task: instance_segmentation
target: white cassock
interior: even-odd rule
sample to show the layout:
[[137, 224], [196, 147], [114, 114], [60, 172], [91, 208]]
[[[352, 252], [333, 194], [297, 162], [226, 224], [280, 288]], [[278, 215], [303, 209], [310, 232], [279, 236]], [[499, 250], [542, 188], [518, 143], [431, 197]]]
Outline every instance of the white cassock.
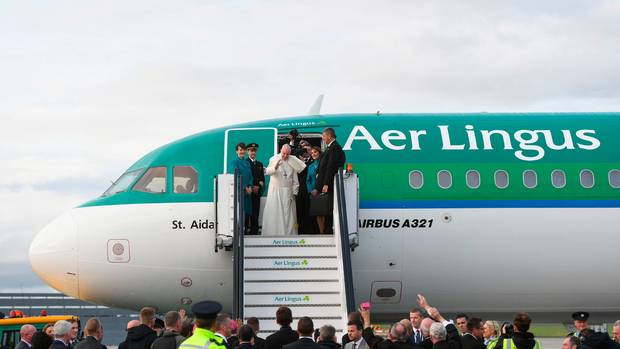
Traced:
[[277, 161], [281, 159], [281, 154], [277, 154], [269, 160], [269, 164], [265, 170], [266, 174], [270, 176], [270, 179], [266, 201], [263, 213], [262, 230], [262, 235], [293, 235], [297, 234], [297, 230], [296, 207], [294, 195], [298, 194], [299, 188], [298, 173], [305, 169], [305, 164], [300, 160], [294, 157], [289, 156], [285, 162], [284, 160], [276, 170]]

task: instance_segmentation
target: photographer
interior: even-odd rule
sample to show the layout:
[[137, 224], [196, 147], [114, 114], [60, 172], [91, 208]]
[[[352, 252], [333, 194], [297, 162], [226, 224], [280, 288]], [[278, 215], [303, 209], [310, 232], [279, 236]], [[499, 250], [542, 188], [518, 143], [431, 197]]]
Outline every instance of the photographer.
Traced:
[[505, 324], [502, 328], [502, 333], [497, 342], [495, 349], [542, 349], [542, 346], [539, 340], [535, 338], [532, 333], [528, 332], [531, 323], [531, 319], [529, 315], [525, 313], [517, 313], [513, 320], [513, 324]]

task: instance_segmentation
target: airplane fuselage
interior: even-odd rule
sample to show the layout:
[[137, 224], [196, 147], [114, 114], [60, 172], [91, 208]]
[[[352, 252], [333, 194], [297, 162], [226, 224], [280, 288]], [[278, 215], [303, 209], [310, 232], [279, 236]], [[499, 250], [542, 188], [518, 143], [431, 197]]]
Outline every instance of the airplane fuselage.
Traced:
[[[618, 209], [620, 205], [620, 159], [618, 153], [619, 114], [397, 115], [389, 116], [360, 115], [308, 117], [260, 122], [204, 132], [156, 149], [128, 169], [125, 187], [77, 207], [50, 224], [32, 243], [30, 254], [33, 269], [51, 286], [71, 296], [104, 305], [135, 309], [149, 305], [161, 311], [183, 307], [203, 299], [218, 299], [229, 309], [232, 302], [232, 253], [222, 250], [215, 252], [216, 220], [212, 177], [226, 171], [237, 141], [260, 142], [259, 158], [264, 162], [278, 150], [278, 137], [294, 127], [310, 138], [317, 136], [326, 125], [335, 129], [348, 161], [360, 178], [359, 247], [351, 252], [356, 302], [371, 300], [375, 313], [392, 314], [405, 312], [415, 304], [415, 294], [422, 293], [447, 312], [567, 312], [579, 307], [595, 310], [618, 311], [620, 282], [614, 275], [616, 245], [620, 244]], [[162, 192], [138, 191], [134, 190], [149, 168], [163, 168]], [[176, 182], [175, 167], [191, 167], [199, 180], [195, 192], [183, 192], [184, 181]]]

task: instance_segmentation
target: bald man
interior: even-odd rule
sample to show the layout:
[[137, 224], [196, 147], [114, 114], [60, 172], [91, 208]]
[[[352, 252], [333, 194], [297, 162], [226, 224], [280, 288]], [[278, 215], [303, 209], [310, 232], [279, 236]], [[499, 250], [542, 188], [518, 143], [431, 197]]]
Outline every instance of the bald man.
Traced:
[[28, 324], [21, 326], [20, 333], [21, 340], [20, 341], [15, 348], [16, 349], [27, 349], [31, 348], [32, 344], [32, 337], [35, 332], [36, 332], [36, 328], [32, 325]]

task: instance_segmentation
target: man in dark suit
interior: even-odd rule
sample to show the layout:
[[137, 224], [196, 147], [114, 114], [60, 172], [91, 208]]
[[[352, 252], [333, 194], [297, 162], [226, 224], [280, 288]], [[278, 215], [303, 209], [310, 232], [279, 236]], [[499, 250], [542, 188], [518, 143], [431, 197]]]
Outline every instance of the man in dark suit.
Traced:
[[249, 231], [248, 235], [258, 235], [258, 222], [260, 210], [261, 197], [263, 192], [265, 180], [265, 169], [263, 164], [255, 158], [259, 147], [258, 143], [251, 143], [247, 145], [248, 158], [247, 160], [250, 164], [253, 180], [253, 184], [251, 197], [252, 203], [252, 210], [251, 214], [246, 222], [246, 227], [249, 227]]
[[482, 320], [478, 318], [472, 317], [467, 320], [467, 330], [461, 338], [461, 343], [462, 349], [486, 349], [486, 346], [484, 345], [482, 333]]
[[131, 327], [128, 325], [127, 336], [124, 342], [119, 345], [119, 349], [150, 349], [151, 345], [157, 337], [156, 333], [152, 328], [155, 322], [155, 310], [150, 307], [145, 307], [141, 309], [139, 317], [140, 318], [139, 325]]
[[422, 333], [423, 339], [420, 343], [416, 344], [414, 344], [415, 347], [425, 349], [432, 349], [433, 345], [433, 343], [430, 337], [430, 328], [435, 321], [433, 319], [426, 317], [421, 322], [420, 326], [420, 330]]
[[21, 339], [20, 341], [15, 348], [16, 349], [27, 349], [31, 348], [32, 344], [32, 337], [36, 331], [36, 329], [33, 325], [28, 324], [24, 325], [20, 328], [20, 335]]
[[253, 344], [252, 345], [252, 341], [255, 336], [255, 334], [253, 328], [249, 325], [244, 325], [240, 327], [238, 331], [239, 343], [236, 349], [253, 349], [255, 348]]
[[228, 340], [231, 336], [232, 332], [231, 327], [231, 323], [232, 321], [229, 315], [225, 313], [221, 313], [217, 315], [214, 327], [214, 335], [222, 338], [222, 344], [228, 349], [233, 349], [230, 344]]
[[179, 312], [175, 311], [170, 311], [165, 314], [164, 319], [165, 328], [161, 335], [151, 344], [151, 349], [177, 349], [180, 345], [186, 338], [182, 336], [180, 334], [183, 324], [183, 320]]
[[[290, 343], [297, 341], [299, 337], [298, 333], [292, 330], [290, 326], [292, 322], [292, 311], [287, 307], [279, 307], [276, 313], [276, 322], [282, 327], [278, 331], [268, 336], [265, 341], [265, 349], [282, 349], [282, 347]], [[312, 336], [312, 330], [309, 335]]]
[[258, 337], [258, 333], [260, 330], [260, 325], [259, 320], [255, 317], [251, 317], [247, 319], [247, 325], [251, 327], [253, 329], [254, 333], [254, 344], [253, 344], [255, 349], [263, 349], [265, 346], [265, 339]]
[[[458, 349], [458, 345], [453, 341], [447, 341], [447, 330], [442, 323], [437, 322], [432, 324], [429, 331], [430, 333], [430, 340], [432, 343], [432, 349]], [[454, 325], [451, 324], [449, 325], [455, 328], [453, 329], [458, 335], [458, 331]]]
[[90, 318], [87, 322], [85, 326], [84, 331], [85, 336], [79, 343], [75, 344], [74, 349], [106, 349], [107, 347], [101, 343], [103, 336], [103, 328], [100, 322], [97, 318]]
[[[448, 343], [449, 348], [439, 348], [442, 349], [461, 349], [461, 337], [457, 328], [455, 325], [445, 319], [438, 310], [438, 309], [430, 306], [424, 296], [419, 294], [417, 298], [418, 305], [428, 313], [430, 317], [436, 321], [444, 327], [446, 334], [444, 341]], [[431, 340], [434, 349], [435, 344], [436, 343]], [[431, 328], [436, 324], [434, 324], [429, 327]], [[425, 343], [424, 341], [421, 343]]]
[[367, 343], [364, 339], [362, 335], [363, 325], [360, 321], [352, 320], [347, 323], [347, 333], [350, 340], [347, 344], [344, 345], [343, 349], [371, 349]]
[[312, 320], [308, 317], [303, 317], [298, 320], [297, 331], [299, 335], [299, 339], [296, 341], [289, 344], [283, 346], [283, 349], [324, 349], [320, 345], [315, 342], [313, 338], [314, 328]]
[[[330, 213], [333, 211], [334, 177], [337, 172], [338, 168], [344, 167], [346, 161], [346, 157], [342, 148], [336, 140], [336, 135], [334, 129], [330, 127], [326, 127], [322, 133], [323, 139], [327, 147], [320, 159], [316, 183], [311, 195], [315, 196], [321, 193], [330, 194], [330, 203], [328, 208]], [[333, 224], [333, 220], [329, 214], [326, 219], [326, 226], [329, 230]]]
[[319, 337], [317, 343], [325, 349], [340, 349], [341, 345], [337, 343], [336, 335], [336, 331], [334, 327], [330, 325], [323, 325], [319, 331]]
[[407, 332], [406, 326], [399, 322], [397, 322], [391, 326], [390, 331], [388, 334], [388, 339], [378, 343], [377, 346], [378, 349], [414, 349], [414, 345], [410, 343], [410, 337]]
[[52, 344], [48, 349], [69, 349], [70, 347], [69, 345], [71, 337], [71, 324], [67, 321], [63, 320], [59, 320], [53, 325], [54, 331], [54, 340]]

